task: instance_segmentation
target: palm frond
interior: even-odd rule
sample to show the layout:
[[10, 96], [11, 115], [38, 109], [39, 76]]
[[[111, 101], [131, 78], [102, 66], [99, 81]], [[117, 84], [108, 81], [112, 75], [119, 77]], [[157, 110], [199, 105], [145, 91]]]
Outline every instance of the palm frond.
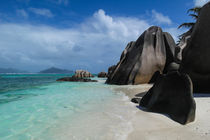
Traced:
[[190, 16], [195, 20], [199, 19], [198, 18], [198, 15], [194, 14], [189, 14], [189, 16]]
[[190, 23], [184, 23], [179, 26], [178, 29], [183, 28], [181, 27], [191, 28], [196, 24], [192, 22]]
[[187, 13], [192, 12], [199, 14], [200, 11], [202, 7], [196, 7], [189, 9], [187, 12]]

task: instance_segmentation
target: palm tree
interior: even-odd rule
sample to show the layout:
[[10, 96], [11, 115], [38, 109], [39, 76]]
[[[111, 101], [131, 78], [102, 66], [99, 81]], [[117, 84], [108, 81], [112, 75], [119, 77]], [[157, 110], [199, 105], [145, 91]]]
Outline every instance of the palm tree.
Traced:
[[[195, 23], [196, 22], [187, 22], [189, 23], [184, 23], [179, 26], [178, 29], [183, 28], [181, 27], [189, 28], [189, 32], [188, 30], [187, 32], [180, 35], [179, 38], [178, 42], [179, 44], [183, 37], [184, 37], [189, 34], [191, 34], [191, 33], [193, 30]], [[190, 9], [186, 12], [188, 13], [192, 12], [192, 13], [188, 15], [190, 16], [196, 21], [198, 18], [198, 16], [200, 12], [202, 7], [195, 7]]]
[[[197, 20], [198, 18], [198, 16], [202, 7], [196, 7], [189, 9], [187, 12], [187, 13], [192, 12], [193, 12], [193, 14], [189, 14], [189, 16], [193, 17], [194, 20]], [[184, 23], [179, 26], [178, 29], [184, 27], [192, 29], [194, 27], [195, 23], [196, 22], [191, 22], [189, 23]]]
[[185, 23], [181, 24], [178, 28], [179, 29], [183, 27], [190, 28], [194, 28], [192, 27], [196, 24], [193, 22], [189, 22], [191, 23]]

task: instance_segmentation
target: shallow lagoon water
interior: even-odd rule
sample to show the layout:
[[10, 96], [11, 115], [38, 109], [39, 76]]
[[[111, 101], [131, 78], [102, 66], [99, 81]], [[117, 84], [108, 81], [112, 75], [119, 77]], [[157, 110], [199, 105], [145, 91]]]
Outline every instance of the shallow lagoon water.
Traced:
[[0, 90], [0, 140], [44, 140], [66, 140], [73, 139], [77, 140], [84, 139], [98, 140], [102, 139], [126, 139], [127, 134], [132, 131], [132, 125], [130, 121], [135, 112], [134, 105], [129, 102], [127, 97], [123, 94], [114, 92], [115, 86], [104, 85], [105, 79], [96, 79], [100, 81], [96, 83], [58, 82], [54, 81], [58, 78], [69, 75], [44, 75], [34, 74], [32, 75], [2, 75], [0, 81], [1, 85]]

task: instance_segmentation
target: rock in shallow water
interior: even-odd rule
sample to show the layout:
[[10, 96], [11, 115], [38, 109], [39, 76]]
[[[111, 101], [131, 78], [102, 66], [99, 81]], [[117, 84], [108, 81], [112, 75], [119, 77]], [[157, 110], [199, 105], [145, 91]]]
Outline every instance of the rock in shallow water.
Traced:
[[131, 101], [132, 102], [136, 104], [139, 104], [140, 102], [140, 98], [132, 98]]
[[94, 77], [91, 73], [85, 70], [76, 70], [74, 77], [79, 78], [87, 78]]
[[71, 77], [66, 77], [55, 80], [58, 81], [62, 81], [75, 82], [97, 82], [97, 80], [93, 80], [89, 79], [79, 78], [73, 76]]
[[106, 82], [106, 83], [111, 84], [124, 85], [131, 84], [135, 84], [133, 85], [139, 84], [148, 83], [151, 79], [154, 73], [158, 71], [163, 74], [164, 69], [172, 62], [174, 61], [174, 56], [176, 45], [173, 39], [169, 33], [164, 32], [163, 33], [161, 28], [159, 27], [155, 26], [151, 27], [147, 30], [138, 38], [136, 42], [130, 42], [127, 46], [125, 50], [123, 52], [121, 56], [120, 61], [115, 67], [109, 69], [113, 72], [108, 75], [108, 78]]
[[169, 115], [169, 117], [178, 122], [182, 124], [186, 124], [195, 120], [195, 112], [196, 106], [195, 102], [193, 98], [193, 90], [192, 83], [189, 77], [189, 76], [175, 72], [173, 72], [166, 75], [161, 75], [157, 80], [154, 85], [148, 92], [141, 100], [140, 102], [140, 106], [144, 107], [149, 111], [161, 113]]
[[106, 78], [107, 77], [107, 73], [105, 72], [100, 72], [98, 75], [99, 78]]

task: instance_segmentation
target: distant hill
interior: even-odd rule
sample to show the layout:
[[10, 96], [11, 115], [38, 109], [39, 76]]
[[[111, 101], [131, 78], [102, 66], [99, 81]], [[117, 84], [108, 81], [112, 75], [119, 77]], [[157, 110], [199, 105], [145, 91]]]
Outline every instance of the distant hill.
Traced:
[[50, 68], [45, 70], [43, 70], [38, 73], [57, 73], [62, 74], [69, 73], [73, 73], [73, 71], [71, 70], [61, 69], [53, 67]]
[[22, 70], [11, 68], [0, 68], [0, 73], [29, 73], [29, 72]]

